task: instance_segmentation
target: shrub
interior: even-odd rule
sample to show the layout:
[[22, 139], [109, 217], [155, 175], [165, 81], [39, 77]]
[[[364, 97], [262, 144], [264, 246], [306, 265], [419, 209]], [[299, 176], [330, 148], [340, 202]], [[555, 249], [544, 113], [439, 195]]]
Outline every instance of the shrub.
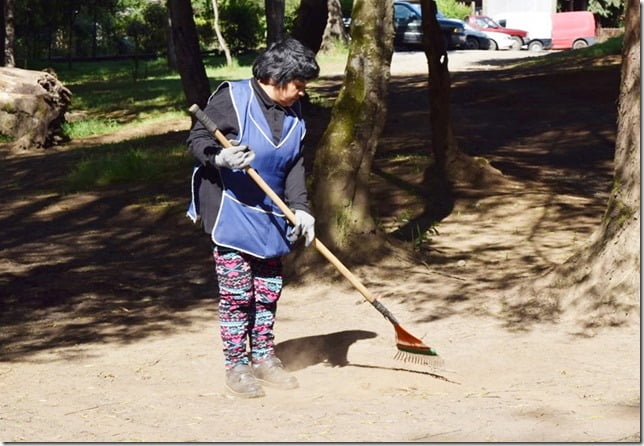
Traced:
[[223, 34], [230, 48], [231, 52], [238, 54], [257, 49], [264, 40], [265, 32], [265, 25], [262, 21], [264, 18], [264, 11], [258, 4], [249, 0], [228, 0], [221, 3], [220, 18], [220, 22]]

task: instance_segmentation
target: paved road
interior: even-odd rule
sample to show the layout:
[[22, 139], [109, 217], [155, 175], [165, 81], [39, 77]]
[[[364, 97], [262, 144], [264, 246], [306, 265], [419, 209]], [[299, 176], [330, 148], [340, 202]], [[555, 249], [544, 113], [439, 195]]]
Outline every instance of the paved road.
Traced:
[[[523, 50], [517, 51], [510, 50], [504, 51], [470, 50], [456, 50], [448, 52], [448, 66], [451, 72], [463, 71], [486, 70], [496, 69], [519, 59], [539, 57], [552, 53], [552, 51], [539, 51], [541, 52]], [[401, 51], [394, 53], [392, 60], [391, 71], [392, 75], [423, 74], [427, 73], [427, 60], [424, 53], [420, 51]]]

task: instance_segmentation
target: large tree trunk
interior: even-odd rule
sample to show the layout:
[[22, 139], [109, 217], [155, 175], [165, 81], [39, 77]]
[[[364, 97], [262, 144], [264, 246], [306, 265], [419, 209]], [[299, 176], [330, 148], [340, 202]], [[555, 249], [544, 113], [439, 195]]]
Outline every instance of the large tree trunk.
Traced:
[[282, 37], [283, 33], [284, 24], [285, 4], [285, 0], [265, 0], [265, 8], [267, 24], [267, 46], [274, 42], [278, 41]]
[[347, 44], [349, 40], [349, 37], [345, 29], [342, 17], [342, 13], [340, 0], [328, 0], [327, 4], [328, 14], [326, 26], [324, 30], [320, 50], [323, 51], [330, 51], [334, 49], [338, 43]]
[[183, 89], [188, 105], [196, 104], [204, 108], [211, 93], [209, 82], [202, 59], [190, 0], [168, 0], [168, 7], [170, 12], [172, 32], [180, 75]]
[[356, 0], [354, 5], [352, 39], [343, 84], [332, 111], [331, 120], [317, 148], [314, 166], [314, 199], [315, 211], [318, 218], [316, 229], [320, 238], [331, 247], [344, 251], [348, 255], [356, 255], [370, 251], [370, 242], [377, 242], [376, 238], [363, 236], [372, 234], [377, 229], [370, 212], [369, 179], [374, 155], [386, 117], [388, 85], [393, 47], [392, 0], [373, 2], [366, 0]]
[[301, 0], [294, 26], [292, 36], [308, 47], [316, 53], [320, 50], [324, 30], [326, 26], [328, 15], [327, 4], [327, 0]]
[[622, 55], [621, 83], [618, 110], [618, 123], [616, 143], [614, 185], [602, 223], [585, 246], [567, 261], [533, 283], [508, 293], [513, 300], [513, 307], [508, 307], [510, 311], [533, 314], [535, 318], [571, 315], [588, 335], [595, 327], [620, 325], [630, 322], [639, 323], [640, 267], [640, 131], [641, 127], [640, 106], [640, 7], [637, 0], [628, 0], [626, 8], [626, 24]]

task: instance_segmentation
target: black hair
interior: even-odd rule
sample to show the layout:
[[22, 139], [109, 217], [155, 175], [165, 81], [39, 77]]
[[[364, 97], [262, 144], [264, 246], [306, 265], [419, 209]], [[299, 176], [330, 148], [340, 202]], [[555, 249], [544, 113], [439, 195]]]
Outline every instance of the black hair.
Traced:
[[296, 79], [308, 81], [317, 77], [320, 69], [315, 59], [315, 53], [297, 40], [289, 37], [273, 43], [256, 58], [252, 67], [253, 76], [259, 80], [268, 83], [275, 84], [281, 87]]

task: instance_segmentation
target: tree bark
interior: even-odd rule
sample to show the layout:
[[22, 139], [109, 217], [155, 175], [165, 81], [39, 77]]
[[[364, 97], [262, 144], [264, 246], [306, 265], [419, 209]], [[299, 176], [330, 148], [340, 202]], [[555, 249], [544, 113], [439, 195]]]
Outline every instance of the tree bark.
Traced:
[[314, 202], [317, 218], [316, 229], [321, 239], [331, 247], [344, 251], [347, 256], [354, 257], [367, 251], [372, 254], [370, 246], [375, 240], [372, 236], [377, 228], [371, 215], [369, 195], [369, 179], [374, 155], [386, 118], [388, 87], [391, 59], [393, 51], [393, 1], [372, 2], [368, 0], [357, 0], [354, 4], [352, 39], [343, 84], [333, 108], [330, 122], [317, 148], [314, 166]]
[[[618, 124], [616, 142], [613, 189], [601, 224], [584, 247], [564, 263], [532, 283], [513, 291], [510, 296], [524, 296], [522, 301], [514, 299], [514, 307], [508, 307], [510, 311], [525, 313], [531, 308], [537, 308], [532, 312], [540, 317], [563, 318], [568, 313], [587, 335], [599, 327], [626, 324], [630, 322], [639, 324], [640, 296], [640, 186], [641, 182], [640, 163], [640, 130], [641, 126], [640, 107], [640, 50], [641, 46], [640, 25], [640, 6], [638, 0], [628, 0], [626, 7], [626, 21], [623, 45], [620, 91], [618, 107]], [[548, 303], [550, 311], [544, 317], [544, 302]]]
[[14, 0], [5, 0], [4, 18], [5, 30], [5, 38], [3, 56], [4, 54], [4, 66], [9, 67], [15, 67], [15, 57], [14, 53], [15, 41], [15, 25], [14, 16], [15, 6]]
[[12, 67], [1, 67], [0, 73], [0, 134], [10, 136], [15, 139], [10, 147], [16, 151], [20, 151], [50, 147], [67, 140], [62, 130], [62, 125], [65, 121], [65, 113], [71, 102], [71, 92], [58, 80], [54, 74], [41, 71], [26, 70]]
[[294, 26], [292, 36], [308, 47], [316, 53], [320, 50], [324, 30], [326, 26], [328, 15], [327, 4], [327, 0], [301, 0]]
[[6, 6], [6, 0], [0, 0], [0, 66], [5, 66], [5, 59], [6, 37], [6, 16], [5, 12]]
[[323, 51], [330, 51], [334, 49], [337, 43], [347, 44], [349, 40], [349, 37], [345, 29], [342, 17], [342, 13], [340, 0], [328, 0], [327, 4], [328, 14], [326, 26], [324, 30], [320, 50]]
[[232, 67], [232, 58], [230, 50], [221, 32], [219, 24], [219, 10], [217, 0], [212, 0], [213, 12], [214, 16], [213, 19], [214, 28], [218, 42], [220, 46], [224, 52], [227, 64], [228, 67]]
[[194, 104], [204, 108], [211, 93], [209, 82], [202, 59], [190, 0], [167, 0], [172, 23], [172, 33], [182, 85], [188, 106]]
[[267, 25], [267, 46], [274, 42], [278, 41], [282, 37], [283, 33], [284, 24], [285, 4], [285, 0], [265, 0], [265, 6]]
[[175, 47], [172, 28], [172, 20], [171, 15], [170, 8], [166, 0], [167, 22], [167, 62], [168, 68], [175, 71], [178, 69], [176, 52]]

